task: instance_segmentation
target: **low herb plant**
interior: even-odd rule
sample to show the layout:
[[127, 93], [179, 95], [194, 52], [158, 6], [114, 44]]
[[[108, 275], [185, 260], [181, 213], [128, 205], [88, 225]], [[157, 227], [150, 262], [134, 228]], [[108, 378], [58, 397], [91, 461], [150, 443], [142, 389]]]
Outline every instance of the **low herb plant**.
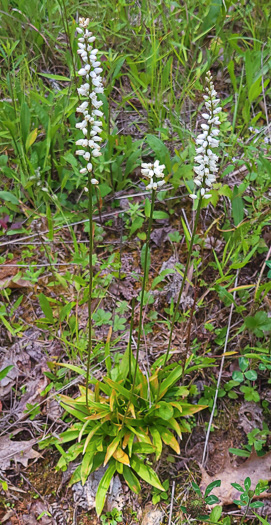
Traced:
[[[191, 517], [201, 521], [207, 521], [211, 520], [211, 516], [207, 515], [207, 505], [213, 505], [219, 502], [218, 497], [210, 494], [212, 490], [216, 487], [220, 487], [221, 483], [221, 480], [215, 480], [207, 486], [207, 487], [203, 495], [200, 488], [195, 482], [192, 482], [192, 488], [195, 494], [190, 495], [186, 502], [186, 506], [181, 506], [181, 510], [186, 514], [190, 515]], [[217, 506], [213, 509], [212, 514], [213, 514], [212, 519], [216, 522], [220, 518], [222, 511], [222, 507]]]
[[241, 492], [240, 499], [238, 500], [234, 500], [234, 503], [239, 506], [244, 507], [245, 511], [240, 523], [244, 523], [250, 509], [255, 509], [264, 507], [264, 503], [260, 501], [253, 501], [254, 496], [259, 496], [268, 488], [268, 483], [258, 482], [254, 490], [251, 489], [251, 480], [248, 476], [244, 482], [244, 487], [236, 483], [231, 484], [234, 488]]

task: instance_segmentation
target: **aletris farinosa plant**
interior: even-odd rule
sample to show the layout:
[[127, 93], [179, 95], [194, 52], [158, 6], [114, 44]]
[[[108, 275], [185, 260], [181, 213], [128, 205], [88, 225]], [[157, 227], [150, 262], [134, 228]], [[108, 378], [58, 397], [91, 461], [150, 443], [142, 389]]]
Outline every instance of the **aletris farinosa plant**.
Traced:
[[82, 131], [83, 137], [76, 140], [76, 145], [85, 149], [78, 149], [75, 154], [83, 157], [85, 165], [81, 168], [80, 173], [88, 175], [88, 195], [89, 201], [88, 205], [89, 217], [89, 266], [90, 270], [89, 285], [88, 312], [89, 322], [87, 372], [86, 381], [87, 385], [86, 392], [86, 404], [88, 407], [88, 389], [90, 365], [92, 350], [92, 310], [91, 306], [92, 294], [93, 270], [92, 262], [93, 244], [93, 185], [97, 185], [99, 182], [93, 175], [94, 164], [93, 160], [101, 155], [100, 147], [102, 126], [102, 121], [99, 119], [104, 116], [100, 108], [104, 104], [98, 99], [97, 95], [103, 93], [104, 90], [100, 73], [102, 72], [101, 63], [97, 58], [98, 49], [93, 47], [96, 38], [88, 28], [90, 20], [83, 18], [79, 18], [79, 27], [77, 28], [78, 38], [78, 48], [77, 52], [80, 56], [84, 66], [78, 71], [78, 75], [84, 79], [84, 83], [77, 89], [81, 104], [76, 108], [77, 113], [82, 114], [82, 120], [76, 124], [76, 128]]

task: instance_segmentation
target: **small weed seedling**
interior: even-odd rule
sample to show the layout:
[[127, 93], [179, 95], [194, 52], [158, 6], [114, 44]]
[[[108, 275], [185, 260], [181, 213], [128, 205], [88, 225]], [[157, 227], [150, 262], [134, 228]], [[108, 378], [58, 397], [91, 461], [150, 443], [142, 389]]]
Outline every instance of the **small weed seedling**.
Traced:
[[123, 523], [123, 519], [122, 512], [115, 508], [113, 508], [112, 511], [106, 513], [101, 515], [100, 520], [101, 518], [101, 523], [104, 525], [118, 525], [119, 523]]
[[236, 489], [241, 492], [240, 499], [238, 500], [234, 500], [235, 504], [244, 508], [245, 508], [244, 514], [240, 523], [243, 524], [245, 521], [248, 513], [250, 509], [255, 509], [263, 507], [264, 503], [260, 501], [253, 501], [254, 497], [259, 495], [266, 490], [267, 484], [262, 482], [258, 482], [254, 490], [251, 490], [251, 480], [248, 476], [244, 482], [244, 488], [237, 483], [230, 484]]

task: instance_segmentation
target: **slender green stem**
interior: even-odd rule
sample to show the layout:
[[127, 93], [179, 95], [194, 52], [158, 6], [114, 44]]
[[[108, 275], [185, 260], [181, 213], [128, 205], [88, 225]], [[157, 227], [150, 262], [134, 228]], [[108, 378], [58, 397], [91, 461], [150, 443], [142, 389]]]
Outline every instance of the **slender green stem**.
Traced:
[[[173, 331], [175, 324], [176, 318], [180, 303], [186, 280], [190, 264], [193, 247], [198, 221], [199, 220], [202, 197], [200, 196], [196, 213], [196, 215], [193, 229], [190, 242], [189, 250], [185, 267], [182, 281], [179, 293], [173, 314], [173, 317], [171, 322], [171, 326], [167, 350], [163, 365], [161, 371], [161, 375], [165, 368], [168, 359], [172, 341]], [[158, 399], [159, 393], [160, 388], [158, 387], [157, 399]], [[160, 382], [159, 385], [160, 387]]]
[[[153, 219], [153, 215], [155, 200], [155, 190], [152, 190], [152, 195], [150, 215], [149, 219], [147, 235], [145, 247], [144, 270], [142, 285], [140, 305], [140, 311], [138, 333], [137, 344], [135, 369], [134, 373], [132, 386], [129, 400], [128, 401], [126, 409], [122, 423], [122, 428], [124, 427], [125, 419], [129, 409], [129, 406], [133, 396], [135, 387], [136, 376], [138, 365], [139, 355], [140, 341], [142, 330], [143, 307], [144, 303], [144, 295], [147, 277], [148, 275], [148, 269], [147, 265], [150, 240], [150, 236]], [[131, 368], [131, 360], [129, 363], [129, 371]], [[130, 338], [131, 336], [131, 327], [130, 329]]]
[[88, 409], [88, 395], [89, 377], [90, 365], [92, 350], [92, 312], [91, 308], [92, 296], [93, 269], [92, 259], [93, 249], [93, 204], [92, 199], [93, 193], [93, 189], [91, 181], [91, 174], [92, 173], [88, 172], [88, 187], [89, 201], [88, 205], [89, 219], [89, 286], [88, 309], [89, 330], [88, 347], [87, 365], [86, 386], [86, 405]]
[[139, 357], [140, 340], [141, 338], [142, 328], [143, 308], [146, 282], [148, 275], [148, 257], [150, 240], [150, 236], [153, 219], [153, 215], [155, 199], [155, 190], [152, 190], [151, 208], [150, 213], [148, 228], [146, 242], [145, 246], [144, 271], [142, 285], [140, 305], [139, 325], [138, 328], [137, 346], [136, 353], [136, 361], [133, 381], [132, 392], [133, 394], [135, 383], [137, 370]]
[[132, 301], [132, 308], [130, 325], [129, 338], [128, 348], [129, 350], [129, 371], [128, 373], [130, 381], [132, 377], [131, 365], [132, 357], [132, 351], [131, 347], [132, 343], [132, 333], [133, 329], [134, 313], [135, 302], [135, 298], [133, 298]]
[[253, 500], [251, 499], [250, 498], [246, 508], [245, 512], [241, 520], [240, 525], [242, 525], [244, 523], [248, 513], [251, 501]]

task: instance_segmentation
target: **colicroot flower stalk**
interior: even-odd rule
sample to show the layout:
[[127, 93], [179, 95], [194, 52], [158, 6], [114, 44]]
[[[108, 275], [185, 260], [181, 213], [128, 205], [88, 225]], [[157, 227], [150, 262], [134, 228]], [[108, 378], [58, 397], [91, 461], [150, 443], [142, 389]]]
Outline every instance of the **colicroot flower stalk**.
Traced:
[[89, 23], [89, 18], [79, 18], [79, 27], [77, 28], [78, 38], [78, 53], [83, 63], [83, 67], [78, 71], [78, 75], [84, 79], [84, 83], [77, 89], [80, 99], [80, 103], [75, 111], [83, 116], [81, 121], [76, 124], [76, 128], [81, 131], [83, 136], [76, 141], [76, 145], [80, 148], [75, 153], [83, 158], [83, 167], [79, 170], [82, 175], [88, 174], [88, 187], [86, 188], [88, 192], [89, 204], [88, 210], [89, 214], [89, 265], [90, 269], [88, 309], [89, 325], [89, 339], [87, 365], [86, 390], [86, 404], [88, 408], [88, 391], [90, 364], [92, 349], [92, 318], [91, 305], [93, 273], [92, 259], [93, 247], [93, 205], [92, 200], [93, 196], [92, 185], [96, 185], [100, 182], [93, 176], [93, 160], [101, 155], [100, 147], [102, 126], [101, 118], [104, 114], [101, 110], [103, 103], [99, 101], [97, 95], [104, 92], [102, 81], [100, 74], [102, 71], [101, 64], [97, 57], [98, 49], [92, 47], [96, 38], [88, 29]]
[[[169, 355], [176, 318], [179, 308], [191, 260], [195, 236], [199, 218], [202, 199], [209, 199], [212, 195], [208, 193], [216, 179], [218, 156], [210, 149], [218, 147], [219, 143], [218, 138], [220, 121], [218, 115], [222, 109], [219, 105], [220, 100], [216, 98], [217, 94], [212, 81], [212, 76], [209, 71], [206, 76], [207, 87], [206, 88], [206, 95], [204, 95], [205, 105], [208, 112], [201, 114], [206, 123], [201, 124], [202, 132], [196, 139], [197, 146], [196, 151], [197, 154], [194, 160], [197, 164], [194, 168], [196, 175], [194, 181], [197, 187], [200, 188], [199, 194], [194, 193], [189, 196], [193, 199], [197, 201], [197, 210], [191, 237], [190, 244], [185, 267], [182, 282], [173, 314], [170, 331], [167, 350], [161, 371], [162, 375], [166, 365]], [[184, 377], [186, 357], [183, 364], [183, 377]], [[159, 390], [156, 398], [159, 399]]]
[[[142, 330], [143, 308], [146, 283], [148, 278], [148, 257], [150, 240], [150, 236], [153, 219], [153, 213], [154, 209], [155, 199], [156, 190], [160, 187], [165, 183], [164, 178], [164, 173], [165, 165], [160, 165], [158, 159], [153, 163], [142, 163], [141, 168], [141, 174], [151, 180], [146, 189], [152, 189], [151, 204], [151, 208], [149, 218], [147, 235], [145, 247], [145, 251], [144, 262], [142, 286], [140, 304], [139, 324], [138, 329], [137, 340], [136, 359], [135, 370], [133, 379], [133, 383], [131, 393], [131, 397], [132, 397], [134, 390], [137, 370], [138, 366], [139, 354], [140, 342]], [[127, 409], [128, 411], [129, 403]]]

